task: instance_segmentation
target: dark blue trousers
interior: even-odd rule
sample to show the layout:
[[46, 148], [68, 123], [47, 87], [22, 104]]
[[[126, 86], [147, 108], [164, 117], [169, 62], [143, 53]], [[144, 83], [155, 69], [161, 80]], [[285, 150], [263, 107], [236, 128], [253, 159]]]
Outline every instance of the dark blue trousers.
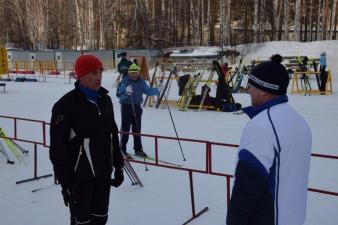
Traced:
[[[132, 133], [141, 133], [141, 126], [142, 108], [140, 104], [134, 104], [134, 110], [131, 104], [121, 104], [121, 119], [122, 117], [121, 131], [126, 132], [130, 132], [130, 128], [132, 127]], [[134, 150], [137, 151], [141, 151], [142, 149], [141, 136], [139, 135], [133, 135], [134, 143]], [[121, 136], [120, 147], [123, 152], [126, 152], [126, 146], [129, 138], [129, 134], [122, 134]]]

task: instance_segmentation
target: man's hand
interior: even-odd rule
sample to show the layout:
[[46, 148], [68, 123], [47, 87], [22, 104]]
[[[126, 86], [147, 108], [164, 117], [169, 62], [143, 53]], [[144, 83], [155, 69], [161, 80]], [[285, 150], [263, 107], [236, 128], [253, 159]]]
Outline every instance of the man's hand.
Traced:
[[66, 207], [67, 207], [71, 204], [73, 204], [77, 203], [77, 200], [78, 198], [76, 189], [73, 187], [68, 188], [64, 187], [62, 187], [61, 194], [62, 192], [64, 202]]
[[133, 92], [132, 86], [130, 85], [128, 85], [125, 89], [126, 96], [127, 95], [129, 95], [130, 96]]
[[68, 207], [71, 202], [71, 197], [70, 190], [66, 188], [62, 188], [61, 192], [62, 194], [65, 206]]
[[111, 179], [111, 183], [110, 181], [111, 186], [115, 187], [119, 187], [123, 182], [124, 181], [123, 168], [119, 168], [121, 169], [116, 169], [114, 173], [114, 179]]

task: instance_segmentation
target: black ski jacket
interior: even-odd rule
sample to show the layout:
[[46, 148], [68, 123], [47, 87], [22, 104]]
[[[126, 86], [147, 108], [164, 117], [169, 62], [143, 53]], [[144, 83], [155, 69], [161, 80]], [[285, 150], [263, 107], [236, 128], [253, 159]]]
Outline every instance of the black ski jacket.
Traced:
[[114, 119], [114, 113], [111, 98], [107, 95], [108, 91], [101, 87], [98, 93], [97, 105], [95, 102], [88, 100], [78, 87], [77, 81], [74, 89], [66, 94], [53, 106], [50, 130], [50, 158], [54, 168], [55, 175], [60, 184], [65, 186], [74, 184], [77, 179], [89, 179], [93, 177], [102, 178], [111, 176], [113, 166], [117, 169], [123, 168], [123, 160], [119, 146], [118, 133], [118, 129]]
[[128, 71], [129, 67], [133, 64], [132, 62], [126, 59], [121, 59], [121, 60], [118, 64], [118, 72], [122, 74], [123, 75], [122, 78], [126, 77], [127, 75], [128, 77]]

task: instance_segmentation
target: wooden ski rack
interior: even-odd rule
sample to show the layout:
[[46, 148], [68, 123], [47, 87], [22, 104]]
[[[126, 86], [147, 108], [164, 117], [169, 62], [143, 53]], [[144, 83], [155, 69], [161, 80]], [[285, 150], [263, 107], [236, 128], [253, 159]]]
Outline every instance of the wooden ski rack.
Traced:
[[310, 94], [320, 94], [325, 95], [332, 94], [332, 75], [331, 70], [329, 70], [326, 84], [325, 91], [320, 91], [319, 88], [317, 89], [304, 90], [304, 89], [301, 84], [299, 88], [299, 81], [301, 82], [300, 80], [303, 75], [308, 76], [309, 79], [312, 75], [314, 75], [318, 76], [322, 73], [319, 71], [294, 71], [292, 78], [292, 85], [291, 94], [305, 94], [303, 95]]

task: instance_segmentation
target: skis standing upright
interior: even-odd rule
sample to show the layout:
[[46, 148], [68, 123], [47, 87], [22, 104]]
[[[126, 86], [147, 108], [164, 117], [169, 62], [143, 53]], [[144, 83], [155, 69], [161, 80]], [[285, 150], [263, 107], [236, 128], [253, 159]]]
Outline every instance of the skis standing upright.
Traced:
[[[164, 96], [168, 88], [169, 84], [170, 81], [172, 76], [177, 73], [177, 69], [175, 64], [174, 64], [170, 72], [166, 82], [163, 90], [160, 94], [160, 95], [156, 104], [156, 108], [158, 108], [159, 107]], [[164, 76], [163, 77], [164, 79]]]
[[187, 91], [184, 97], [184, 99], [181, 103], [179, 109], [185, 111], [187, 111], [187, 109], [193, 96], [195, 95], [196, 89], [198, 85], [202, 78], [203, 74], [204, 73], [199, 72], [191, 78], [193, 79], [188, 87]]
[[[130, 163], [127, 159], [124, 160], [124, 164], [123, 168], [130, 180], [131, 180], [133, 186], [134, 185], [141, 185], [139, 186], [143, 187], [143, 184], [138, 176], [136, 172], [133, 168]], [[124, 158], [126, 158], [126, 157], [122, 151], [121, 152]]]
[[[159, 64], [157, 61], [155, 67], [153, 74], [150, 84], [151, 89], [153, 86], [154, 86], [156, 77], [157, 69]], [[143, 104], [143, 107], [145, 107], [149, 98], [149, 96], [146, 96], [145, 100]]]
[[236, 93], [239, 89], [243, 79], [244, 75], [245, 65], [244, 67], [243, 56], [240, 60], [238, 68], [238, 74], [235, 81], [234, 85], [232, 87], [232, 93]]
[[210, 88], [212, 80], [213, 79], [215, 70], [213, 65], [212, 64], [212, 68], [206, 84], [207, 85], [202, 94], [202, 96], [201, 101], [199, 106], [198, 111], [201, 111], [202, 108], [205, 100]]

